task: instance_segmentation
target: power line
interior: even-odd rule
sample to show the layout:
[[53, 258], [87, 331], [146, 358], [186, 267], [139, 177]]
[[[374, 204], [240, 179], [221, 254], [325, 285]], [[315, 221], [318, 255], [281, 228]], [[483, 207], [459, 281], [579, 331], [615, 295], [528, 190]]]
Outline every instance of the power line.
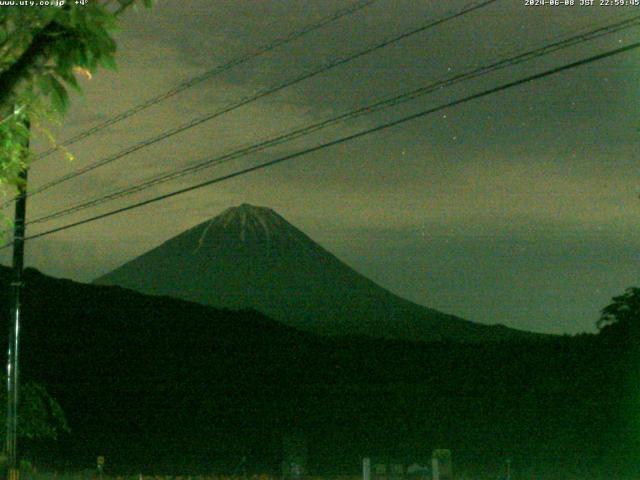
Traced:
[[246, 147], [172, 171], [161, 174], [139, 183], [45, 215], [28, 222], [28, 224], [42, 223], [145, 190], [155, 185], [225, 163], [294, 139], [302, 137], [332, 125], [401, 104], [440, 89], [540, 57], [571, 46], [628, 28], [640, 25], [640, 15], [627, 19], [541, 46], [472, 70], [374, 103], [342, 114], [332, 118], [312, 124]]
[[365, 8], [379, 0], [364, 0], [337, 11], [332, 14], [287, 35], [260, 47], [249, 53], [231, 60], [226, 63], [215, 67], [199, 75], [189, 78], [165, 92], [127, 110], [109, 119], [66, 140], [59, 145], [51, 148], [38, 155], [34, 161], [40, 160], [57, 151], [61, 147], [67, 147], [106, 128], [132, 116], [152, 106], [176, 95], [181, 92], [217, 75], [265, 54], [277, 48], [300, 38], [331, 23]]
[[[640, 41], [632, 44], [580, 60], [514, 81], [503, 84], [466, 97], [401, 118], [369, 129], [287, 155], [275, 159], [262, 164], [250, 167], [181, 189], [88, 218], [26, 237], [25, 240], [30, 240], [62, 231], [128, 211], [157, 202], [255, 171], [270, 167], [289, 160], [334, 146], [374, 133], [388, 129], [448, 108], [452, 107], [527, 83], [574, 68], [636, 49], [640, 47]], [[11, 242], [0, 248], [6, 248], [14, 242]]]
[[244, 98], [233, 104], [211, 113], [192, 120], [187, 123], [134, 145], [126, 149], [44, 184], [30, 192], [27, 196], [32, 196], [72, 179], [120, 159], [130, 154], [211, 120], [250, 103], [325, 72], [388, 46], [392, 44], [457, 18], [494, 3], [499, 0], [486, 0], [467, 7], [460, 11], [430, 22], [422, 26], [400, 34], [347, 56], [340, 58], [309, 72], [280, 84], [261, 91], [251, 96]]

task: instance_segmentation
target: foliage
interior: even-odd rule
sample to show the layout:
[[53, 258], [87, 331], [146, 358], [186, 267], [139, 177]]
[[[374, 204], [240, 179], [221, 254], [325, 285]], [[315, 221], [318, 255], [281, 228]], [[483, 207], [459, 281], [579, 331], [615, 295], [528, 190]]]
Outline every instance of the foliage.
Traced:
[[[71, 5], [4, 8], [0, 9], [0, 145], [0, 184], [19, 185], [18, 172], [28, 164], [29, 159], [26, 141], [29, 134], [25, 126], [26, 118], [38, 131], [43, 121], [62, 118], [69, 104], [68, 88], [82, 91], [76, 75], [83, 75], [89, 78], [98, 67], [115, 69], [116, 43], [112, 35], [117, 26], [119, 15], [130, 6], [135, 6], [135, 0], [107, 0], [102, 2], [92, 1], [84, 5]], [[140, 0], [143, 5], [150, 6], [153, 0]]]
[[640, 288], [632, 287], [627, 289], [625, 293], [619, 296], [613, 297], [613, 302], [602, 310], [600, 318], [597, 323], [598, 328], [603, 329], [610, 326], [624, 327], [625, 329], [636, 328], [640, 325]]
[[28, 146], [29, 130], [26, 126], [26, 108], [18, 108], [6, 118], [0, 122], [0, 184], [4, 183], [12, 185], [20, 186], [19, 174], [22, 169], [24, 169], [29, 158], [28, 151]]
[[[63, 410], [55, 399], [51, 397], [43, 385], [32, 382], [26, 382], [21, 386], [20, 393], [18, 432], [19, 437], [39, 440], [56, 439], [61, 433], [70, 432]], [[6, 405], [6, 389], [2, 388], [0, 392], [0, 405]], [[0, 409], [0, 426], [5, 424], [6, 413], [5, 409]], [[4, 437], [4, 429], [0, 428], [1, 436]], [[3, 380], [3, 385], [6, 384], [6, 376]]]

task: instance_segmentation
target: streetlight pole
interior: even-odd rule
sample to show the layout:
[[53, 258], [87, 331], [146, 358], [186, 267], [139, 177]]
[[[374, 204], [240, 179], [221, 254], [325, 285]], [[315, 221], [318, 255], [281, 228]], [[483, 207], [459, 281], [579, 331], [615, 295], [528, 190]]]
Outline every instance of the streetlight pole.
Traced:
[[12, 275], [10, 289], [10, 304], [11, 308], [9, 322], [10, 326], [7, 365], [7, 393], [6, 450], [8, 466], [8, 480], [19, 480], [19, 471], [17, 457], [17, 437], [18, 415], [19, 385], [19, 335], [21, 315], [21, 296], [23, 284], [24, 248], [27, 186], [27, 169], [23, 168], [19, 175], [18, 195], [15, 202], [15, 212], [13, 244]]

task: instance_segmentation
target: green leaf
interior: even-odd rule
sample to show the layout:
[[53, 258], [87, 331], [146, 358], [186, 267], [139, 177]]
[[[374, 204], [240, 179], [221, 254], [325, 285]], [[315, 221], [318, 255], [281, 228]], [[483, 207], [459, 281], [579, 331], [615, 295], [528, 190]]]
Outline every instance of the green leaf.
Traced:
[[82, 93], [82, 88], [78, 82], [76, 77], [73, 73], [67, 72], [65, 72], [58, 75], [70, 86], [75, 90], [80, 93]]
[[48, 96], [52, 90], [51, 77], [48, 73], [37, 78], [37, 83], [39, 88], [43, 95]]
[[56, 112], [60, 113], [64, 113], [67, 109], [69, 101], [68, 93], [62, 84], [56, 79], [52, 77], [52, 89], [51, 98], [52, 106]]
[[41, 8], [38, 12], [40, 19], [42, 25], [48, 24], [50, 22], [55, 18], [57, 20], [62, 20], [64, 13], [62, 9], [54, 8]]
[[101, 56], [99, 60], [99, 64], [106, 69], [114, 71], [118, 70], [117, 69], [117, 64], [116, 64], [114, 56], [110, 54], [106, 54], [102, 56]]

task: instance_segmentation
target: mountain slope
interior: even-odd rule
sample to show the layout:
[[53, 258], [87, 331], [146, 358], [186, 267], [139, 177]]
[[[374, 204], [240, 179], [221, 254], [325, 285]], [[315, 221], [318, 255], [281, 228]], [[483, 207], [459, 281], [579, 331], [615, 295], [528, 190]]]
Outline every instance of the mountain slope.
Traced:
[[167, 295], [217, 307], [238, 308], [254, 308], [286, 324], [312, 332], [333, 335], [366, 335], [378, 337], [419, 340], [451, 339], [461, 341], [501, 340], [524, 336], [533, 335], [499, 326], [480, 325], [412, 303], [389, 292], [350, 268], [270, 209], [243, 204], [190, 229], [96, 280], [95, 284], [118, 285], [151, 295]]

